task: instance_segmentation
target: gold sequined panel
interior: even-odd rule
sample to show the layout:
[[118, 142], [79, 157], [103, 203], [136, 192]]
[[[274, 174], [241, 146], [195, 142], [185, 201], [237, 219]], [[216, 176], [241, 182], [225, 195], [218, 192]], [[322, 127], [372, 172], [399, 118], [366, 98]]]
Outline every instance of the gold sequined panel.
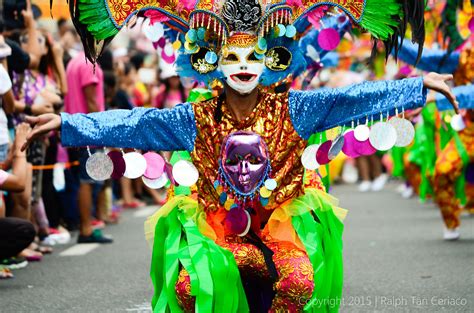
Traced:
[[259, 103], [251, 115], [241, 122], [235, 120], [227, 109], [224, 102], [223, 107], [223, 117], [221, 123], [216, 123], [214, 119], [214, 112], [218, 99], [212, 99], [204, 103], [194, 104], [194, 110], [198, 132], [192, 157], [195, 164], [199, 171], [200, 175], [197, 185], [199, 192], [199, 202], [207, 212], [213, 212], [219, 209], [218, 195], [213, 186], [218, 173], [218, 161], [221, 145], [224, 137], [233, 132], [240, 130], [252, 131], [260, 135], [266, 141], [271, 159], [272, 172], [271, 176], [277, 180], [278, 186], [270, 198], [270, 202], [265, 208], [270, 210], [290, 199], [304, 194], [302, 181], [304, 169], [300, 161], [300, 157], [306, 145], [306, 141], [300, 138], [292, 125], [288, 110], [288, 93], [282, 94], [268, 93], [260, 96]]
[[457, 70], [454, 74], [454, 80], [456, 85], [459, 86], [474, 83], [474, 48], [469, 48], [471, 49], [466, 49], [462, 52], [460, 56], [459, 65]]

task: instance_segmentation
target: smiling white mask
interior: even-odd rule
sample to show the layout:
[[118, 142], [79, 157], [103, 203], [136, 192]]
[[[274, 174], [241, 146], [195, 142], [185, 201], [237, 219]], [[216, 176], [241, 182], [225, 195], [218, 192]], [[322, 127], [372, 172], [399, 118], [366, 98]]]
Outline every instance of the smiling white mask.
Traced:
[[264, 59], [258, 60], [254, 54], [254, 46], [244, 47], [228, 44], [226, 48], [228, 50], [220, 56], [219, 68], [226, 78], [227, 85], [241, 94], [248, 94], [254, 90], [258, 86], [260, 78], [264, 69]]

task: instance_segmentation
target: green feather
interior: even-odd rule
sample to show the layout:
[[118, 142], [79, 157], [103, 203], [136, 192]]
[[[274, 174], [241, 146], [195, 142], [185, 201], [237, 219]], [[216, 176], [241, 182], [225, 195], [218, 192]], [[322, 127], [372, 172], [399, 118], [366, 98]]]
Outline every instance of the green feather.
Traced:
[[367, 0], [361, 23], [360, 24], [363, 28], [367, 30], [376, 38], [380, 40], [387, 40], [390, 36], [394, 34], [399, 24], [399, 23], [395, 17], [403, 18], [403, 12], [402, 5], [396, 0]]
[[104, 40], [111, 37], [115, 36], [119, 31], [113, 22], [109, 14], [104, 0], [78, 0], [78, 14], [80, 23], [84, 24], [93, 37], [98, 40]]

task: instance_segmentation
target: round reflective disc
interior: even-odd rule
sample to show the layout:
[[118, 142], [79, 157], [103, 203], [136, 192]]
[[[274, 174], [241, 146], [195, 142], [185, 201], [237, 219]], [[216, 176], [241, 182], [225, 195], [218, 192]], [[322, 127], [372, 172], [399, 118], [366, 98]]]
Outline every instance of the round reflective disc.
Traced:
[[245, 229], [244, 232], [243, 232], [237, 235], [241, 237], [246, 236], [250, 229], [251, 225], [251, 217], [249, 213], [245, 210], [244, 211], [247, 218], [247, 224]]
[[415, 135], [415, 130], [412, 123], [409, 121], [405, 119], [397, 117], [393, 117], [395, 118], [390, 119], [388, 123], [392, 125], [395, 129], [396, 130], [397, 138], [395, 145], [395, 146], [400, 147], [405, 147], [409, 145], [413, 140]]
[[178, 186], [179, 185], [175, 179], [174, 180], [173, 173], [173, 166], [169, 163], [165, 163], [165, 172], [172, 185]]
[[143, 175], [144, 176], [149, 179], [156, 179], [160, 177], [163, 173], [164, 171], [165, 162], [162, 156], [157, 153], [153, 152], [148, 152], [143, 155], [144, 159], [145, 158], [147, 165], [147, 167]]
[[127, 178], [131, 179], [135, 179], [141, 176], [145, 173], [147, 167], [147, 163], [145, 158], [140, 153], [136, 152], [130, 152], [125, 154], [124, 153], [123, 159], [124, 158], [126, 166], [126, 169], [124, 175]]
[[289, 38], [293, 38], [296, 34], [297, 31], [296, 30], [295, 26], [294, 26], [290, 24], [291, 25], [287, 25], [286, 28], [285, 36]]
[[365, 125], [358, 125], [354, 130], [354, 136], [356, 140], [360, 141], [364, 141], [369, 139], [370, 131], [369, 127]]
[[276, 189], [277, 187], [277, 183], [275, 179], [274, 179], [268, 178], [270, 179], [265, 180], [264, 185], [268, 190], [272, 191]]
[[453, 115], [450, 122], [452, 128], [456, 131], [462, 131], [466, 126], [461, 115], [457, 114], [455, 115]]
[[397, 138], [397, 134], [395, 128], [391, 124], [384, 122], [379, 122], [372, 126], [369, 137], [370, 143], [374, 148], [380, 151], [386, 151], [390, 149], [395, 145]]
[[344, 135], [344, 144], [342, 148], [342, 152], [347, 156], [352, 158], [356, 158], [360, 156], [360, 155], [355, 149], [355, 145], [357, 142], [354, 135], [354, 131], [352, 130], [348, 130]]
[[354, 150], [360, 155], [367, 156], [371, 155], [377, 152], [377, 150], [373, 147], [368, 139], [362, 142], [357, 141], [354, 146]]
[[113, 171], [111, 175], [111, 178], [116, 179], [120, 179], [124, 175], [126, 167], [125, 161], [123, 157], [123, 154], [119, 151], [110, 151], [108, 154], [109, 158], [112, 160], [113, 164]]
[[198, 171], [194, 165], [190, 162], [185, 160], [181, 160], [176, 162], [172, 170], [173, 176], [176, 182], [180, 185], [187, 187], [194, 185], [198, 181], [199, 175]]
[[304, 151], [301, 157], [301, 161], [305, 169], [310, 170], [314, 170], [318, 168], [319, 164], [316, 160], [316, 154], [319, 147], [319, 145], [318, 144], [314, 144], [309, 146], [304, 150]]
[[88, 175], [93, 179], [97, 181], [102, 181], [106, 180], [110, 178], [113, 171], [113, 163], [111, 159], [106, 154], [101, 152], [97, 152], [90, 156], [86, 162], [85, 168]]
[[328, 153], [328, 157], [330, 161], [331, 160], [335, 159], [342, 149], [344, 144], [344, 138], [343, 136], [339, 136], [335, 139], [333, 140], [332, 145]]
[[286, 27], [282, 24], [278, 24], [277, 26], [278, 30], [278, 36], [281, 37], [285, 36], [286, 31]]
[[145, 177], [142, 177], [142, 179], [145, 185], [150, 188], [153, 189], [159, 189], [164, 187], [168, 182], [168, 178], [165, 172], [159, 178], [155, 179], [149, 179]]
[[320, 145], [316, 154], [316, 158], [317, 162], [321, 165], [324, 165], [330, 162], [330, 160], [328, 154], [330, 149], [332, 145], [332, 141], [330, 140], [328, 140]]
[[265, 186], [260, 188], [260, 196], [264, 198], [269, 198], [271, 196], [272, 192], [269, 190], [268, 190]]

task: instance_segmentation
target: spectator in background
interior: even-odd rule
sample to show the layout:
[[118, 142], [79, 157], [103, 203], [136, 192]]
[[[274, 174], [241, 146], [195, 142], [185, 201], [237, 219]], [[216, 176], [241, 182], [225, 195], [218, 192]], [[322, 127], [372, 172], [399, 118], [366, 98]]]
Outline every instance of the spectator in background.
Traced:
[[59, 37], [58, 39], [63, 38], [63, 37], [71, 28], [67, 20], [63, 18], [60, 18], [57, 22], [57, 33]]
[[130, 57], [130, 62], [132, 65], [136, 74], [134, 81], [134, 87], [132, 97], [134, 105], [140, 107], [149, 107], [151, 103], [151, 95], [150, 97], [151, 84], [156, 83], [156, 75], [149, 76], [149, 73], [155, 74], [157, 72], [152, 69], [143, 67], [144, 65], [146, 54], [142, 52], [137, 52]]
[[[0, 33], [0, 97], [1, 95], [0, 102], [0, 164], [2, 164], [6, 159], [8, 152], [10, 140], [9, 139], [8, 122], [7, 117], [4, 110], [3, 103], [4, 105], [3, 96], [7, 93], [11, 93], [12, 83], [7, 71], [6, 67], [7, 67], [6, 57], [10, 56], [12, 52], [11, 48], [6, 44], [2, 35]], [[11, 113], [13, 110], [14, 101], [10, 101], [7, 105], [10, 104], [10, 107], [6, 107], [7, 113]]]
[[[36, 115], [54, 112], [54, 106], [62, 106], [62, 102], [61, 95], [67, 91], [65, 72], [63, 64], [63, 51], [60, 45], [54, 41], [48, 33], [35, 30], [40, 33], [37, 37], [40, 44], [40, 59], [38, 65], [26, 70], [22, 73], [14, 73], [14, 93], [17, 101], [16, 108], [30, 115]], [[19, 213], [30, 205], [34, 218], [38, 226], [38, 234], [41, 240], [45, 239], [49, 234], [49, 225], [42, 196], [43, 176], [43, 170], [35, 170], [32, 175], [31, 184], [31, 191], [28, 187], [23, 194], [17, 197], [16, 202], [16, 216], [25, 217], [25, 211]], [[41, 139], [34, 142], [28, 150], [28, 162], [35, 166], [40, 166], [44, 165], [44, 160], [47, 144], [47, 139]], [[34, 53], [28, 43], [30, 32], [25, 30], [19, 38], [22, 49], [28, 53]], [[15, 120], [17, 123], [23, 118], [23, 114], [18, 114]], [[29, 205], [26, 201], [30, 201]], [[21, 203], [24, 205], [17, 205]]]
[[[5, 217], [5, 208], [3, 204], [0, 207], [0, 279], [8, 278], [12, 278], [13, 275], [10, 270], [21, 268], [27, 265], [27, 260], [21, 257], [17, 257], [19, 253], [27, 248], [33, 241], [35, 237], [35, 228], [29, 221], [22, 219]], [[0, 170], [0, 190], [4, 190], [12, 192], [19, 192], [24, 191], [27, 172], [26, 161], [26, 154], [20, 150], [21, 146], [25, 140], [30, 128], [28, 124], [22, 123], [16, 128], [16, 136], [13, 148], [12, 161], [12, 175], [1, 169]]]
[[[68, 113], [85, 113], [100, 112], [105, 110], [104, 83], [103, 71], [99, 65], [94, 66], [88, 62], [84, 62], [85, 56], [82, 51], [70, 61], [67, 67], [67, 74], [68, 92], [65, 98], [65, 107], [64, 111]], [[89, 156], [86, 149], [82, 149], [80, 159], [80, 165], [78, 202], [80, 217], [80, 222], [78, 243], [111, 243], [112, 239], [104, 236], [101, 231], [97, 229], [93, 230], [91, 217], [94, 204], [93, 192], [98, 193], [103, 191], [101, 184], [91, 179], [88, 175], [85, 169], [85, 164]]]
[[130, 110], [135, 107], [131, 95], [133, 94], [136, 77], [136, 72], [133, 66], [128, 63], [124, 63], [121, 67], [115, 71], [118, 82], [118, 87], [112, 100], [110, 104], [110, 109], [126, 109]]
[[160, 61], [160, 77], [162, 84], [160, 87], [159, 91], [154, 100], [154, 106], [157, 108], [172, 108], [178, 104], [185, 102], [187, 98], [187, 94], [185, 89], [179, 78], [173, 65], [168, 64], [161, 60]]

